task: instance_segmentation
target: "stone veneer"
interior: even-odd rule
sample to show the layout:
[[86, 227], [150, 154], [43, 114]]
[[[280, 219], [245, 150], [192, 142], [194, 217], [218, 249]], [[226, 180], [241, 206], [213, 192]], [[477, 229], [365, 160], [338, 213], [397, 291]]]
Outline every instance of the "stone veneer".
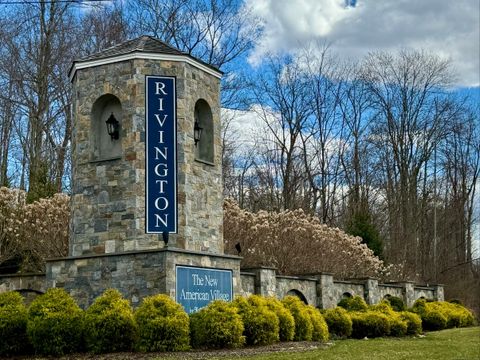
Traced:
[[209, 254], [167, 247], [162, 249], [119, 253], [106, 255], [89, 255], [49, 260], [47, 265], [46, 282], [47, 287], [63, 287], [74, 297], [81, 307], [85, 308], [89, 305], [108, 288], [116, 288], [128, 299], [132, 302], [132, 306], [138, 306], [143, 297], [161, 293], [170, 295], [174, 300], [176, 295], [176, 265], [181, 265], [232, 270], [233, 276], [233, 289], [235, 294], [240, 293], [241, 289], [239, 258], [235, 256]]
[[[72, 138], [72, 170], [73, 186], [71, 200], [72, 213], [69, 249], [69, 256], [116, 253], [163, 248], [162, 235], [145, 233], [145, 75], [176, 76], [177, 130], [177, 164], [178, 234], [170, 234], [169, 245], [186, 250], [223, 254], [223, 215], [222, 206], [220, 116], [219, 94], [220, 79], [185, 62], [135, 59], [77, 70], [73, 79], [74, 91], [74, 122]], [[96, 100], [106, 94], [112, 94], [120, 100], [122, 111], [120, 136], [122, 155], [112, 159], [99, 159], [94, 157], [94, 142], [96, 137], [92, 133], [92, 108]], [[195, 148], [193, 135], [195, 102], [200, 99], [205, 100], [211, 108], [214, 128], [214, 165], [195, 160]]]
[[[165, 293], [175, 299], [175, 265], [186, 265], [210, 268], [232, 269], [234, 293], [243, 296], [255, 294], [266, 296], [273, 296], [281, 299], [289, 293], [301, 293], [309, 304], [325, 309], [335, 307], [346, 293], [363, 297], [370, 304], [375, 304], [388, 295], [401, 297], [409, 308], [420, 297], [441, 301], [445, 300], [443, 285], [420, 286], [410, 282], [380, 284], [376, 279], [334, 280], [333, 274], [323, 273], [307, 277], [277, 276], [274, 269], [270, 268], [247, 269], [241, 273], [239, 267], [239, 258], [235, 256], [215, 255], [177, 249], [164, 248], [157, 250], [151, 250], [105, 255], [90, 255], [57, 259], [49, 261], [47, 274], [19, 275], [0, 275], [0, 292], [15, 290], [25, 293], [40, 293], [53, 286], [66, 288], [76, 299], [84, 309], [105, 289], [111, 287], [118, 288], [136, 307], [143, 296]], [[368, 293], [366, 284], [368, 280], [371, 287]], [[377, 284], [372, 287], [372, 282]]]

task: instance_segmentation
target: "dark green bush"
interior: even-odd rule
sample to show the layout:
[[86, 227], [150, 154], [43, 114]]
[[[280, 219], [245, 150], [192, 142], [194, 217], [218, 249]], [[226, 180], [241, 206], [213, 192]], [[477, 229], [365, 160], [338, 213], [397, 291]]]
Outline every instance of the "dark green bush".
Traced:
[[244, 333], [247, 345], [267, 345], [279, 341], [279, 320], [275, 313], [267, 307], [266, 302], [263, 298], [253, 295], [248, 298], [238, 297], [234, 300], [234, 304], [237, 308], [238, 312], [242, 319], [244, 327]]
[[196, 348], [232, 348], [241, 347], [245, 342], [245, 338], [243, 335], [244, 327], [237, 308], [233, 304], [222, 301], [212, 301], [209, 305], [198, 312], [190, 315], [190, 330], [192, 346]]
[[401, 319], [407, 323], [407, 330], [406, 335], [416, 335], [421, 333], [422, 331], [422, 321], [419, 315], [418, 315], [414, 313], [405, 311], [406, 312], [401, 312], [400, 315]]
[[296, 296], [287, 296], [281, 301], [284, 305], [290, 312], [294, 318], [295, 324], [295, 330], [294, 341], [311, 341], [313, 333], [313, 326], [310, 315], [305, 304]]
[[394, 311], [399, 312], [406, 311], [406, 306], [404, 302], [401, 298], [394, 296], [390, 296], [385, 299], [387, 300]]
[[11, 291], [13, 292], [0, 293], [0, 355], [14, 355], [28, 352], [29, 348], [29, 343], [27, 335], [27, 321], [28, 317], [26, 308], [23, 301], [23, 297], [17, 292]]
[[168, 296], [163, 294], [144, 298], [142, 303], [135, 313], [135, 319], [138, 325], [138, 340], [136, 348], [141, 351], [184, 351], [189, 349], [190, 338], [189, 337], [189, 317], [180, 305], [174, 301]]
[[376, 311], [369, 311], [365, 312], [353, 312], [349, 313], [352, 320], [352, 338], [370, 338], [386, 336], [390, 334], [390, 321], [387, 315]]
[[295, 329], [295, 322], [293, 317], [289, 310], [284, 306], [282, 302], [275, 298], [270, 297], [265, 299], [270, 310], [274, 311], [277, 316], [279, 320], [279, 337], [280, 341], [291, 341], [294, 339]]
[[337, 305], [349, 311], [366, 311], [368, 310], [368, 306], [363, 298], [357, 295], [352, 297], [343, 298]]
[[132, 309], [128, 300], [124, 299], [118, 290], [112, 289], [108, 289], [100, 296], [94, 302], [87, 310], [85, 314], [85, 338], [87, 349], [92, 352], [96, 353], [100, 353], [132, 350], [137, 334], [137, 326], [135, 322]]
[[310, 317], [313, 326], [312, 337], [312, 341], [317, 341], [326, 342], [329, 338], [329, 333], [327, 324], [320, 311], [312, 306], [309, 305], [306, 307]]
[[447, 319], [442, 313], [442, 312], [435, 310], [429, 310], [427, 311], [421, 315], [422, 321], [422, 327], [423, 329], [432, 331], [445, 329], [447, 325]]
[[348, 313], [345, 309], [341, 307], [337, 307], [337, 308], [325, 310], [323, 313], [323, 317], [324, 317], [328, 326], [329, 333], [334, 336], [340, 338], [346, 338], [352, 335], [352, 321]]
[[53, 288], [48, 290], [45, 294], [38, 296], [32, 303], [28, 312], [27, 333], [31, 343], [35, 351], [40, 354], [57, 356], [78, 351], [81, 349], [82, 342], [83, 312], [78, 306], [74, 300], [65, 290], [57, 288]]

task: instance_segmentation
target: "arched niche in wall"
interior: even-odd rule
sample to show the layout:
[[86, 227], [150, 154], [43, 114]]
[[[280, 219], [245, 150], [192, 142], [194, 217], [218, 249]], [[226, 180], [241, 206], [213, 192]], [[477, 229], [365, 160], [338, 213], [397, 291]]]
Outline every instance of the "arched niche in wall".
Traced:
[[[196, 143], [195, 156], [197, 160], [214, 165], [214, 130], [212, 113], [209, 105], [204, 99], [200, 99], [195, 103], [194, 116], [194, 135]], [[201, 132], [199, 140], [197, 138], [197, 132], [196, 127], [199, 127]]]
[[304, 294], [300, 291], [296, 289], [292, 289], [288, 291], [286, 295], [289, 296], [295, 296], [299, 298], [303, 303], [308, 305], [308, 302]]
[[[92, 149], [92, 160], [104, 160], [113, 159], [121, 157], [122, 153], [121, 141], [122, 108], [120, 100], [115, 96], [111, 94], [105, 94], [98, 98], [94, 103], [92, 107], [91, 118], [91, 129]], [[112, 114], [119, 124], [119, 135], [118, 140], [109, 135], [106, 122]]]

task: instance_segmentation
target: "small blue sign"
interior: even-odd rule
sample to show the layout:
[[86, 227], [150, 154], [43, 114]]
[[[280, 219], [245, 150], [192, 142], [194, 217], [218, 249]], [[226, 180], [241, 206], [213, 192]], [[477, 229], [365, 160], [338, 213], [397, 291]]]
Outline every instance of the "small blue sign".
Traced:
[[146, 233], [177, 233], [177, 180], [176, 175], [177, 171], [176, 156], [176, 92], [175, 77], [159, 76], [146, 76], [146, 183]]
[[176, 301], [183, 306], [187, 313], [193, 313], [208, 305], [212, 301], [217, 300], [232, 301], [233, 295], [232, 270], [224, 270], [183, 266], [176, 266]]

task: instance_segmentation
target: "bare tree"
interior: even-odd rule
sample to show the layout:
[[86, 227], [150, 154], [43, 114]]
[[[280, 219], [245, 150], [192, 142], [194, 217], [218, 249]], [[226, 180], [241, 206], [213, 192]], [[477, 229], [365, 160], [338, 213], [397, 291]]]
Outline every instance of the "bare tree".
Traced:
[[265, 71], [252, 84], [253, 101], [261, 105], [255, 108], [258, 115], [263, 121], [268, 131], [262, 142], [265, 147], [261, 150], [264, 161], [257, 161], [257, 167], [264, 178], [263, 186], [269, 186], [272, 190], [281, 189], [281, 200], [279, 204], [279, 209], [289, 209], [299, 207], [302, 203], [300, 199], [305, 179], [302, 152], [302, 133], [308, 130], [311, 112], [309, 105], [312, 99], [308, 86], [308, 80], [303, 70], [299, 64], [292, 62], [287, 58], [270, 57]]
[[389, 240], [387, 255], [392, 259], [407, 263], [411, 269], [421, 269], [420, 265], [428, 254], [421, 253], [419, 245], [421, 241], [420, 222], [422, 211], [419, 190], [422, 183], [422, 178], [429, 175], [422, 172], [425, 164], [431, 157], [436, 147], [445, 134], [445, 126], [455, 113], [448, 96], [444, 91], [451, 78], [451, 73], [448, 62], [425, 52], [402, 50], [396, 56], [386, 53], [372, 53], [365, 60], [363, 70], [363, 80], [369, 85], [376, 122], [373, 135], [382, 166], [382, 172], [389, 223]]
[[256, 22], [248, 8], [233, 0], [139, 0], [126, 3], [129, 16], [128, 21], [131, 26], [132, 32], [137, 35], [150, 34], [216, 67], [222, 67], [240, 56], [250, 49], [257, 30]]

